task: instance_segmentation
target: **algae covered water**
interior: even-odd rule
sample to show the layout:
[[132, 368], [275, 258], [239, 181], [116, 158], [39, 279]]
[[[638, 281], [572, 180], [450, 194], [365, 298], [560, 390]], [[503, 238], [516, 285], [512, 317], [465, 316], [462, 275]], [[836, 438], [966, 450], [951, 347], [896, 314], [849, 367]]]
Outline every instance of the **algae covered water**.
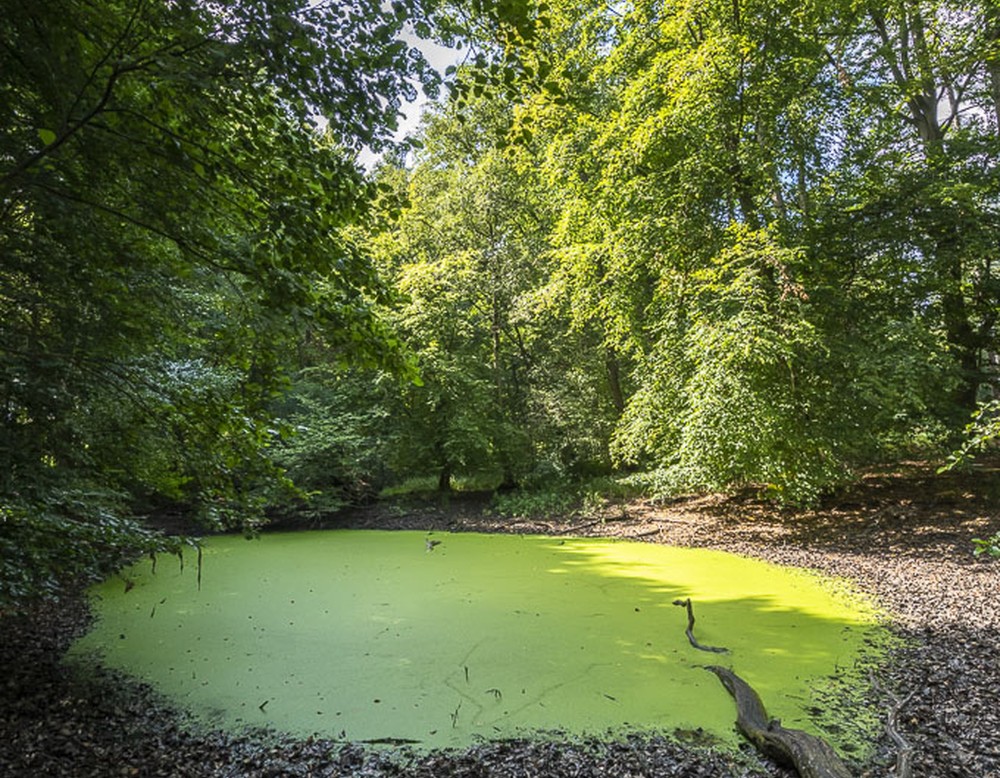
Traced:
[[[702, 731], [735, 742], [733, 700], [702, 664], [728, 664], [759, 690], [771, 714], [788, 726], [816, 730], [817, 697], [832, 676], [854, 666], [878, 632], [874, 609], [862, 599], [811, 574], [718, 552], [595, 539], [355, 530], [267, 534], [255, 540], [222, 536], [206, 541], [200, 591], [195, 566], [164, 557], [154, 570], [148, 560], [125, 571], [128, 587], [117, 577], [91, 591], [98, 623], [70, 652], [75, 661], [99, 659], [148, 683], [207, 723], [229, 727], [266, 726], [288, 732], [374, 742], [411, 742], [421, 748], [467, 745], [477, 738], [505, 738], [551, 731], [602, 735], [627, 730]], [[687, 614], [672, 601], [689, 597], [695, 602], [696, 633], [701, 643], [729, 647], [726, 656], [693, 650], [684, 633]]]

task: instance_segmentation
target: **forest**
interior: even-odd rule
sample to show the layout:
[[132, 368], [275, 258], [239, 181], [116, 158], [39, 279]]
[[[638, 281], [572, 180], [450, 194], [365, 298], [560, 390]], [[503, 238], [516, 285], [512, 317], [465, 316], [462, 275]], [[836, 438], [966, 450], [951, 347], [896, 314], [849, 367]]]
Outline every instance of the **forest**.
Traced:
[[[565, 564], [585, 592], [558, 607], [586, 619], [618, 569], [628, 621], [659, 629], [639, 550], [577, 538], [583, 534], [716, 549], [860, 580], [892, 613], [900, 648], [882, 675], [853, 676], [850, 704], [888, 722], [885, 734], [847, 758], [867, 775], [986, 775], [1000, 764], [995, 746], [996, 588], [1000, 543], [995, 456], [1000, 424], [1000, 6], [995, 0], [150, 0], [0, 0], [0, 663], [13, 674], [0, 694], [0, 773], [99, 775], [112, 762], [123, 774], [328, 775], [789, 775], [701, 746], [696, 733], [616, 743], [478, 743], [469, 754], [416, 756], [405, 771], [343, 736], [325, 751], [311, 738], [262, 749], [224, 735], [197, 740], [139, 689], [126, 698], [65, 683], [60, 655], [89, 622], [79, 593], [93, 582], [130, 592], [135, 559], [195, 558], [202, 591], [202, 535], [330, 526], [419, 530], [379, 541], [382, 555], [471, 571], [498, 562], [491, 548], [528, 549], [514, 542], [445, 535], [452, 531], [535, 534], [537, 568]], [[858, 611], [815, 618], [815, 654], [825, 656], [832, 634], [867, 629]], [[748, 589], [725, 610], [698, 603], [707, 642], [746, 615], [712, 619], [756, 600]], [[507, 633], [516, 633], [535, 588], [510, 581]], [[461, 697], [430, 733], [445, 743], [471, 715]], [[574, 653], [577, 627], [550, 629], [531, 657], [542, 661], [557, 636]], [[688, 617], [686, 650], [729, 651], [697, 643], [691, 593], [676, 590]], [[449, 669], [452, 687], [467, 693], [473, 649]], [[714, 673], [736, 700], [746, 684], [730, 668], [697, 665]], [[141, 623], [144, 632], [166, 600], [148, 588]], [[476, 704], [507, 716], [499, 685]], [[251, 702], [263, 720], [282, 705], [276, 696]], [[588, 700], [603, 711], [620, 698], [603, 688]], [[754, 636], [728, 633], [724, 641], [757, 652]], [[503, 763], [511, 772], [462, 772], [471, 765]], [[786, 729], [760, 711], [759, 733]], [[391, 502], [417, 494], [427, 509]], [[379, 534], [343, 535], [364, 546]]]
[[[996, 437], [1000, 78], [1000, 10], [981, 2], [480, 2], [315, 3], [244, 0], [232, 3], [5, 2], [0, 25], [0, 294], [2, 601], [9, 604], [56, 592], [66, 579], [114, 568], [129, 552], [166, 543], [134, 517], [178, 509], [207, 527], [253, 527], [276, 515], [321, 515], [410, 483], [519, 490], [508, 505], [561, 504], [559, 495], [614, 491], [659, 496], [753, 485], [780, 504], [810, 504], [869, 464], [917, 456], [965, 461]], [[419, 92], [429, 98], [419, 130], [403, 140], [393, 136], [405, 106]], [[422, 38], [453, 47], [457, 64], [438, 74], [414, 44]]]

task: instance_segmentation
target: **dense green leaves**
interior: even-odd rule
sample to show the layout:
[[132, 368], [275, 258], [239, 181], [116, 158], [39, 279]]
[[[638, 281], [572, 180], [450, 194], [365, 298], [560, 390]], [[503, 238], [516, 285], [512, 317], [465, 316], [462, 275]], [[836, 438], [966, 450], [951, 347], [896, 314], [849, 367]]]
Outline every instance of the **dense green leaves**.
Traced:
[[[663, 488], [718, 488], [751, 483], [784, 501], [812, 501], [866, 460], [939, 445], [963, 429], [974, 409], [995, 400], [999, 297], [996, 232], [1000, 218], [998, 13], [992, 4], [959, 0], [845, 3], [735, 2], [534, 3], [523, 0], [318, 3], [252, 0], [224, 4], [62, 0], [43, 4], [0, 2], [0, 493], [6, 512], [0, 538], [8, 547], [47, 548], [50, 527], [87, 539], [115, 525], [94, 513], [69, 511], [52, 495], [76, 492], [125, 494], [131, 511], [180, 504], [219, 524], [252, 522], [276, 502], [322, 513], [396, 478], [433, 474], [445, 488], [454, 474], [487, 472], [506, 484], [618, 468], [654, 469]], [[403, 99], [440, 90], [441, 78], [404, 39], [416, 33], [468, 51], [448, 73], [450, 100], [434, 104], [420, 131], [402, 147], [389, 141]], [[992, 409], [977, 415], [963, 458], [995, 438]], [[365, 147], [389, 152], [376, 174], [360, 170], [354, 153]], [[122, 542], [147, 543], [123, 524]]]
[[155, 553], [164, 552], [183, 554], [182, 544], [140, 527], [120, 515], [128, 508], [120, 495], [87, 489], [55, 489], [46, 493], [45, 500], [7, 500], [0, 508], [0, 615], [12, 604], [18, 604], [40, 597], [57, 597], [65, 587], [96, 582], [99, 576], [108, 575], [130, 560], [135, 552]]
[[[984, 5], [943, 3], [866, 4], [640, 3], [610, 9], [602, 4], [550, 3], [516, 81], [521, 91], [513, 105], [475, 86], [457, 126], [439, 114], [423, 134], [429, 145], [411, 172], [412, 206], [396, 229], [401, 284], [411, 296], [402, 325], [429, 368], [428, 394], [445, 366], [455, 385], [470, 422], [459, 425], [480, 460], [489, 449], [489, 410], [476, 410], [489, 395], [489, 328], [481, 317], [494, 275], [482, 256], [485, 232], [509, 245], [494, 223], [489, 197], [513, 182], [520, 202], [546, 206], [531, 245], [519, 249], [532, 263], [514, 298], [525, 343], [538, 331], [551, 343], [576, 343], [587, 375], [575, 393], [598, 412], [598, 434], [622, 466], [658, 468], [659, 482], [675, 489], [757, 484], [782, 501], [810, 501], [845, 478], [856, 463], [942, 442], [994, 383], [989, 361], [999, 301], [992, 235], [998, 192], [990, 154], [996, 147], [995, 75], [990, 68], [997, 15]], [[572, 371], [556, 349], [532, 353], [527, 405], [544, 396], [547, 419], [576, 414], [578, 403], [541, 377], [554, 368], [568, 385]], [[490, 68], [475, 64], [457, 75], [470, 85], [490, 84]], [[445, 423], [439, 421], [408, 440], [429, 440]]]
[[[3, 2], [0, 12], [0, 500], [9, 508], [0, 532], [7, 543], [29, 549], [43, 541], [39, 522], [84, 544], [101, 526], [131, 544], [128, 525], [112, 525], [93, 513], [64, 511], [49, 498], [57, 489], [123, 489], [136, 503], [117, 506], [155, 509], [167, 500], [195, 508], [212, 523], [252, 523], [280, 470], [265, 452], [283, 431], [271, 422], [273, 401], [286, 388], [290, 350], [308, 330], [324, 340], [335, 364], [363, 361], [394, 368], [402, 362], [375, 308], [386, 294], [365, 253], [345, 232], [367, 212], [374, 190], [347, 150], [384, 145], [402, 99], [413, 95], [413, 78], [433, 89], [438, 78], [398, 36], [405, 22], [433, 17], [436, 8], [411, 3], [387, 15], [378, 3], [339, 4], [248, 0], [225, 4], [58, 0], [43, 4]], [[40, 568], [59, 566], [58, 545]]]
[[976, 394], [993, 380], [984, 369], [996, 335], [995, 247], [979, 237], [992, 229], [997, 192], [986, 150], [997, 145], [989, 68], [969, 53], [992, 47], [973, 22], [993, 17], [983, 6], [921, 3], [859, 6], [738, 3], [642, 3], [616, 10], [562, 7], [547, 42], [551, 70], [575, 75], [563, 83], [567, 101], [555, 106], [541, 89], [525, 102], [543, 132], [541, 159], [553, 197], [562, 204], [553, 236], [561, 266], [557, 277], [573, 297], [575, 318], [601, 327], [606, 343], [633, 359], [632, 392], [615, 435], [615, 449], [625, 462], [663, 467], [673, 488], [759, 483], [784, 500], [810, 500], [844, 476], [849, 465], [938, 435], [971, 408]]

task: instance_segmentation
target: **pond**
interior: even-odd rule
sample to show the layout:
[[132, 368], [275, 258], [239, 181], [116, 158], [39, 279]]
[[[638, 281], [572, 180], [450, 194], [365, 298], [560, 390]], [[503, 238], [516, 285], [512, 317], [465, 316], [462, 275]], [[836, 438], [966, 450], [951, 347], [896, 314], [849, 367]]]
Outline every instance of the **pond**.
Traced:
[[[718, 552], [598, 539], [396, 531], [341, 530], [269, 534], [253, 540], [218, 536], [206, 542], [199, 590], [195, 563], [161, 556], [155, 570], [148, 559], [126, 571], [91, 591], [98, 623], [71, 651], [71, 662], [99, 661], [141, 679], [207, 724], [229, 727], [265, 726], [286, 732], [372, 742], [411, 742], [419, 749], [465, 746], [478, 738], [503, 738], [557, 732], [601, 736], [627, 731], [703, 732], [734, 745], [734, 702], [704, 664], [729, 665], [757, 689], [769, 710], [787, 726], [845, 738], [833, 723], [826, 734], [816, 712], [825, 707], [833, 677], [850, 672], [878, 641], [877, 609], [847, 586], [804, 572]], [[684, 634], [688, 616], [672, 601], [689, 597], [694, 601], [698, 641], [731, 649], [727, 655], [695, 651]], [[858, 727], [857, 712], [845, 711]]]

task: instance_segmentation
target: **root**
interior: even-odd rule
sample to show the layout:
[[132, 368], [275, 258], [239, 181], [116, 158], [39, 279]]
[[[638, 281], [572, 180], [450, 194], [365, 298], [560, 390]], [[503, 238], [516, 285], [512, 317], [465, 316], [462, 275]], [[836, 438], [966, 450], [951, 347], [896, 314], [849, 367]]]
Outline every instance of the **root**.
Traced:
[[[901, 699], [890, 692], [886, 692], [892, 704], [886, 718], [886, 731], [896, 748], [897, 753], [894, 774], [895, 778], [912, 778], [912, 767], [913, 747], [900, 732], [898, 727], [900, 715], [903, 709], [909, 702], [913, 696], [913, 691]], [[872, 674], [870, 680], [875, 691], [881, 691], [881, 686]]]

